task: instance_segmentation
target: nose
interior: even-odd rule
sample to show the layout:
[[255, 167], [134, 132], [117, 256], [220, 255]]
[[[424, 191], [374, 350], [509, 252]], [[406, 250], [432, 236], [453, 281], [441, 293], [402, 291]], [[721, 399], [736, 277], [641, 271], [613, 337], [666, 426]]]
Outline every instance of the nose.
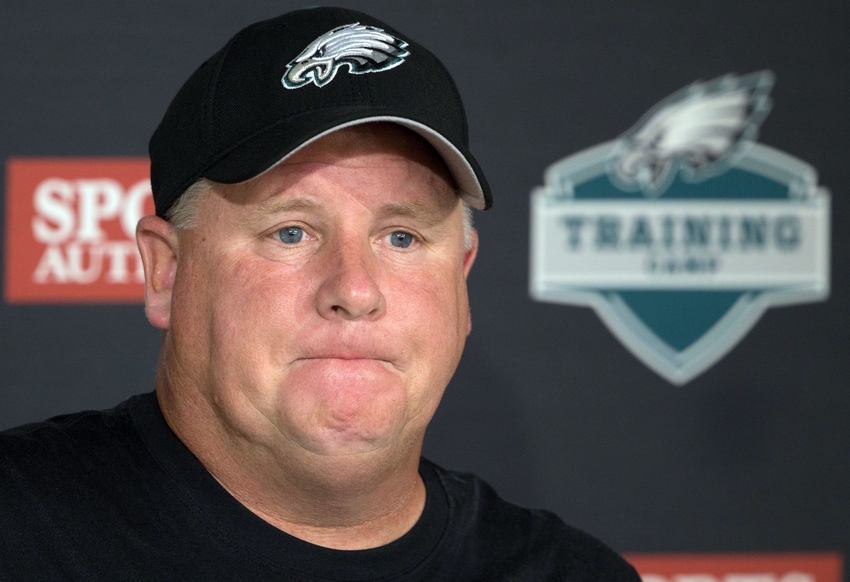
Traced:
[[356, 320], [361, 319], [378, 319], [384, 312], [386, 307], [385, 300], [376, 278], [379, 266], [366, 241], [349, 240], [341, 242], [326, 250], [323, 279], [316, 296], [317, 309], [323, 318], [330, 319]]

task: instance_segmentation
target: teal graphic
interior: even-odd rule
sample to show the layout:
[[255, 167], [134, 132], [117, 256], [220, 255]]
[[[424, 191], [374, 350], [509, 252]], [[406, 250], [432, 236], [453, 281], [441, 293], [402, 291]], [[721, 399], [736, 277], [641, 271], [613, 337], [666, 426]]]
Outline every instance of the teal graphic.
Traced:
[[545, 173], [545, 185], [532, 193], [530, 292], [536, 300], [592, 307], [615, 336], [641, 361], [673, 384], [684, 384], [713, 365], [744, 337], [768, 307], [824, 300], [829, 294], [829, 194], [817, 184], [816, 170], [802, 161], [754, 141], [770, 107], [768, 94], [774, 80], [768, 71], [740, 77], [730, 75], [704, 83], [696, 83], [665, 99], [618, 139], [578, 153], [552, 165]]

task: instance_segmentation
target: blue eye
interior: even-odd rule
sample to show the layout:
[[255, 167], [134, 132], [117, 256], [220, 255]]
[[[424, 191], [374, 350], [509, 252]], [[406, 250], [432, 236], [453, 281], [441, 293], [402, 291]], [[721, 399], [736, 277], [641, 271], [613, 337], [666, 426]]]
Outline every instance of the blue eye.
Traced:
[[399, 248], [408, 248], [413, 241], [413, 236], [409, 233], [401, 231], [396, 231], [390, 234], [390, 241], [393, 246]]
[[301, 241], [304, 233], [303, 228], [291, 226], [289, 227], [285, 227], [278, 231], [278, 238], [285, 244], [295, 244]]

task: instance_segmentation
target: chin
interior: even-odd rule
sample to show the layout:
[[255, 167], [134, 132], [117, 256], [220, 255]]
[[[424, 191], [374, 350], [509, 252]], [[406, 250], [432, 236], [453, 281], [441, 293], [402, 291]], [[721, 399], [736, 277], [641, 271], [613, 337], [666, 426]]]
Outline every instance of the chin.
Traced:
[[301, 450], [307, 454], [302, 456], [301, 470], [306, 474], [312, 474], [312, 480], [318, 486], [342, 487], [365, 486], [372, 482], [379, 481], [385, 476], [394, 474], [414, 456], [418, 459], [419, 450], [414, 439], [400, 438], [393, 431], [388, 434], [380, 435], [373, 430], [365, 434], [353, 429], [345, 433], [331, 431], [321, 434], [313, 434], [309, 440], [299, 443]]
[[379, 454], [391, 448], [402, 440], [400, 436], [403, 424], [400, 420], [396, 421], [386, 418], [376, 419], [367, 411], [361, 416], [340, 418], [337, 414], [298, 430], [295, 426], [290, 427], [300, 445], [305, 449], [318, 455], [330, 457], [371, 454]]
[[[313, 363], [300, 369], [297, 374], [286, 379], [287, 389], [281, 390], [278, 410], [281, 428], [305, 448], [319, 454], [359, 454], [384, 448], [391, 442], [398, 439], [408, 419], [410, 403], [405, 385], [399, 376], [382, 365], [361, 366], [352, 373], [352, 367], [335, 365], [334, 374], [328, 374], [328, 365], [321, 366], [323, 373], [317, 373], [319, 365]], [[340, 367], [346, 368], [347, 375], [341, 373]]]

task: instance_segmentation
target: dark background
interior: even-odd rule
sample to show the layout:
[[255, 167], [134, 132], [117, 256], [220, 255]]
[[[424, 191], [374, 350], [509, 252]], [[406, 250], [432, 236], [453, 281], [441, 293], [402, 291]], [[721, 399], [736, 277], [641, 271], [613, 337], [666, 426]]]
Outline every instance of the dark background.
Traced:
[[[469, 281], [474, 327], [461, 366], [429, 431], [425, 452], [439, 464], [482, 474], [510, 501], [549, 509], [622, 551], [747, 551], [850, 550], [850, 282], [848, 276], [850, 203], [850, 5], [845, 1], [790, 2], [760, 0], [697, 2], [665, 1], [365, 1], [336, 3], [372, 13], [431, 48], [454, 74], [469, 112], [472, 148], [487, 173], [496, 198], [493, 212], [475, 214], [482, 247]], [[590, 309], [536, 303], [528, 298], [528, 195], [548, 165], [574, 152], [617, 137], [658, 101], [695, 80], [766, 69], [775, 71], [774, 108], [761, 128], [760, 141], [811, 163], [833, 195], [832, 292], [827, 302], [769, 310], [737, 347], [712, 368], [683, 387], [674, 387], [648, 369], [615, 340]], [[243, 25], [305, 5], [297, 1], [173, 0], [152, 2], [4, 0], [0, 26], [0, 156], [140, 156], [172, 96], [191, 72]], [[78, 409], [112, 406], [130, 394], [152, 390], [159, 335], [146, 321], [141, 306], [0, 306], [0, 429]]]

